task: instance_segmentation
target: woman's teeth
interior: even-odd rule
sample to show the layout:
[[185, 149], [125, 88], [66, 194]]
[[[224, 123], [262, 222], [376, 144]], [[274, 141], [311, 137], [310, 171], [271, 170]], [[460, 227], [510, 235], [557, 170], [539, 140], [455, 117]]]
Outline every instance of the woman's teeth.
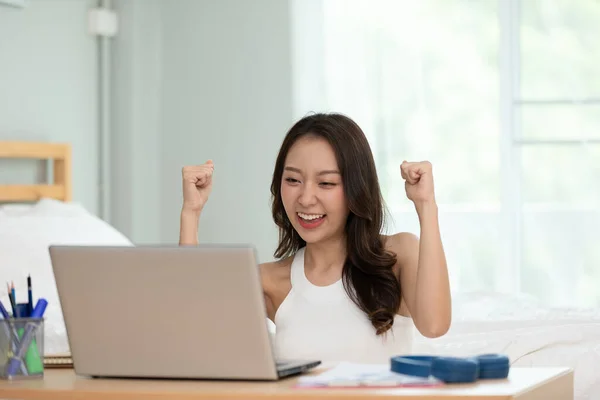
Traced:
[[321, 218], [326, 214], [312, 214], [298, 213], [298, 214], [302, 219], [307, 220], [312, 220], [320, 218]]

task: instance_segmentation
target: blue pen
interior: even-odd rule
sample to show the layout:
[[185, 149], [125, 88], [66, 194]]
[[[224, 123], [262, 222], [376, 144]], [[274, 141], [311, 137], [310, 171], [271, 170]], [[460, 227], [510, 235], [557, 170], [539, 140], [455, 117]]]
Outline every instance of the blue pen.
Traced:
[[17, 303], [15, 286], [14, 285], [14, 281], [11, 281], [11, 288], [12, 298], [14, 302], [15, 306], [13, 316], [17, 318], [23, 317], [19, 314], [19, 311], [16, 305]]
[[[33, 339], [35, 331], [36, 325], [32, 323], [27, 324], [19, 346], [16, 353], [13, 356], [7, 366], [7, 375], [9, 376], [16, 375], [19, 368], [23, 365], [22, 360]], [[40, 298], [37, 303], [31, 315], [31, 318], [42, 318], [48, 303], [44, 298]]]
[[32, 316], [31, 315], [33, 311], [33, 305], [32, 286], [32, 282], [31, 277], [29, 274], [27, 279], [28, 289], [28, 316]]
[[[1, 323], [6, 326], [6, 330], [5, 334], [7, 338], [11, 344], [12, 351], [15, 352], [17, 351], [16, 343], [18, 342], [18, 336], [16, 331], [13, 325], [12, 330], [10, 326], [9, 327], [10, 321], [10, 316], [6, 309], [0, 300], [0, 314], [2, 314], [3, 319], [5, 319], [7, 323]], [[22, 373], [27, 374], [27, 371], [24, 365], [21, 366]]]
[[8, 293], [8, 295], [11, 306], [13, 314], [12, 314], [14, 318], [18, 318], [18, 315], [16, 303], [14, 296], [10, 290]]
[[11, 317], [5, 308], [1, 301], [0, 302], [0, 313], [1, 313], [3, 318], [7, 320]]
[[[9, 326], [8, 326], [10, 317], [7, 311], [1, 301], [0, 302], [0, 313], [2, 317], [2, 319], [6, 320], [6, 322], [0, 321], [0, 325], [6, 326], [5, 327], [5, 332], [4, 334], [8, 343], [14, 343], [12, 339], [12, 337]], [[7, 355], [8, 354], [4, 353], [3, 352], [2, 357], [6, 357]], [[15, 350], [13, 346], [12, 351], [14, 351]], [[4, 348], [3, 344], [1, 347]]]

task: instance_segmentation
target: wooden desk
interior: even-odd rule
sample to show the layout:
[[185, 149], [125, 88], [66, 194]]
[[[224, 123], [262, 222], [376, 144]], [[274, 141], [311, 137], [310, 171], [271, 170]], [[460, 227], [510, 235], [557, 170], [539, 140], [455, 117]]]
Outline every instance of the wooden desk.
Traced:
[[44, 380], [16, 381], [0, 381], [0, 399], [27, 399], [62, 400], [71, 399], [102, 400], [127, 400], [166, 399], [183, 400], [217, 398], [246, 400], [292, 398], [297, 400], [304, 399], [328, 399], [349, 397], [354, 400], [399, 397], [404, 400], [445, 399], [495, 400], [504, 399], [533, 400], [548, 400], [552, 399], [573, 400], [573, 371], [566, 368], [513, 368], [508, 379], [499, 381], [489, 381], [468, 385], [448, 385], [444, 387], [423, 389], [400, 388], [390, 389], [296, 389], [291, 386], [295, 383], [294, 377], [277, 382], [231, 382], [95, 379], [76, 376], [72, 370], [47, 370]]

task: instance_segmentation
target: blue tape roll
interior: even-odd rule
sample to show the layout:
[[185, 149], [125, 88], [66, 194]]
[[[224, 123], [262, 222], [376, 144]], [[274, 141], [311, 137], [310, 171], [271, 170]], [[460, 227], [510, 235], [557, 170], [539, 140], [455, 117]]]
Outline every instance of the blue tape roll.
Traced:
[[508, 377], [509, 372], [510, 368], [509, 359], [507, 356], [498, 354], [484, 354], [476, 357], [479, 363], [480, 369], [479, 375], [479, 379], [504, 379]]
[[405, 356], [401, 357], [393, 357], [391, 360], [391, 370], [394, 372], [412, 376], [425, 377], [429, 377], [431, 374], [431, 365], [434, 358], [433, 356]]
[[394, 372], [412, 376], [427, 377], [432, 376], [446, 383], [467, 383], [474, 382], [479, 379], [502, 379], [507, 377], [510, 369], [508, 356], [496, 354], [485, 354], [480, 356], [463, 358], [457, 357], [441, 357], [420, 355], [400, 356], [391, 358], [391, 370]]
[[431, 375], [447, 383], [466, 383], [475, 382], [479, 376], [479, 362], [475, 359], [449, 357], [438, 357], [433, 360], [431, 370]]

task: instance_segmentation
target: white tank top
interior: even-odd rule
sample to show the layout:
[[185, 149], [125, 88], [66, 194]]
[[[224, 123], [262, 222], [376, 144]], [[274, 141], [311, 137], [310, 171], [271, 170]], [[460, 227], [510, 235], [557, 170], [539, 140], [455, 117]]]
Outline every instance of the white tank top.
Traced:
[[390, 357], [410, 353], [412, 349], [412, 342], [414, 325], [411, 318], [397, 315], [392, 328], [384, 335], [377, 336], [374, 328], [365, 313], [358, 308], [346, 293], [341, 279], [329, 286], [316, 286], [306, 278], [304, 266], [304, 247], [295, 254], [291, 267], [291, 289], [276, 313], [274, 320], [275, 325], [274, 348], [277, 358], [283, 360], [292, 360], [313, 359], [320, 360], [324, 363], [335, 363], [343, 361], [365, 363], [389, 363]]

